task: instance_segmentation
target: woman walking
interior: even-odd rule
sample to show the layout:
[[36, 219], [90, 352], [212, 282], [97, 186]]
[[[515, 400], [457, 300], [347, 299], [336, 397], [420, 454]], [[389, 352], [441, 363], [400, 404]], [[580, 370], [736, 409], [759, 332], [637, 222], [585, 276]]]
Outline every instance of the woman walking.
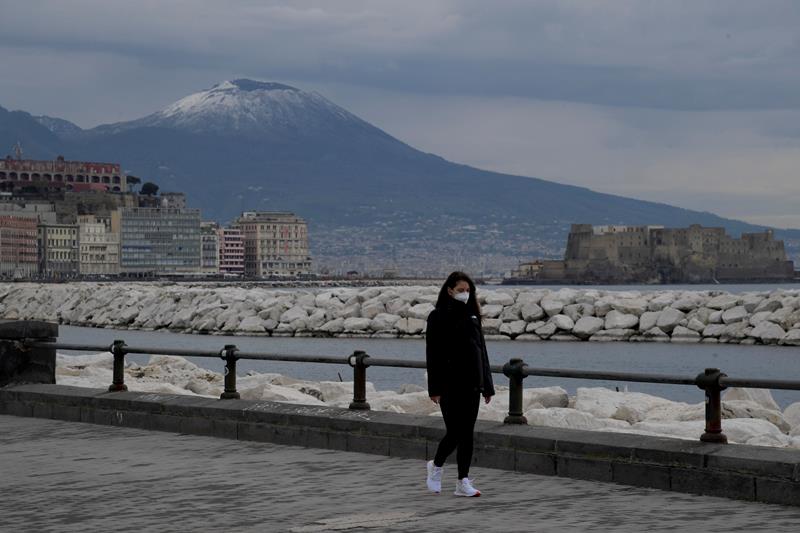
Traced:
[[473, 431], [482, 395], [487, 405], [495, 394], [484, 337], [481, 326], [481, 316], [474, 283], [466, 273], [452, 272], [441, 288], [435, 308], [427, 318], [426, 343], [426, 353], [429, 395], [432, 401], [440, 406], [446, 428], [446, 434], [439, 444], [434, 460], [427, 462], [427, 488], [433, 492], [440, 493], [444, 461], [457, 448], [458, 480], [454, 494], [458, 496], [480, 496], [480, 491], [474, 488], [468, 476], [473, 450]]

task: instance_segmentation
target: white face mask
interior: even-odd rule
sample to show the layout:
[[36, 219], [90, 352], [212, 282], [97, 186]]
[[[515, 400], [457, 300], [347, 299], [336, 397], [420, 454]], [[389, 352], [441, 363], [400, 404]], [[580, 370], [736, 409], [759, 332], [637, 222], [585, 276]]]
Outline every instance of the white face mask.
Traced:
[[466, 292], [459, 292], [454, 294], [453, 297], [454, 299], [459, 301], [465, 304], [468, 302], [470, 293], [468, 291]]

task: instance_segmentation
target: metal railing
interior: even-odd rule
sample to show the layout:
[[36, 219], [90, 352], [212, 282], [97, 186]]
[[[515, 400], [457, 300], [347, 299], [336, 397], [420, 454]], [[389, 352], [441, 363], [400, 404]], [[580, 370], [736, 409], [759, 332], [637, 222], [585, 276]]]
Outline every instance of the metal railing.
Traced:
[[[503, 365], [490, 365], [491, 373], [506, 375], [509, 380], [509, 411], [504, 420], [505, 424], [528, 424], [523, 412], [523, 380], [529, 376], [595, 380], [602, 380], [696, 386], [705, 392], [705, 430], [699, 439], [704, 442], [727, 444], [727, 438], [722, 431], [722, 415], [721, 392], [728, 387], [800, 390], [800, 381], [741, 378], [732, 378], [715, 368], [708, 368], [694, 377], [674, 375], [593, 371], [574, 369], [540, 368], [529, 367], [522, 359], [513, 358]], [[129, 346], [122, 340], [115, 340], [110, 346], [36, 341], [25, 341], [24, 345], [29, 348], [45, 348], [72, 351], [110, 352], [113, 356], [113, 380], [108, 390], [112, 392], [128, 390], [124, 380], [125, 356], [129, 354], [153, 354], [173, 356], [219, 358], [225, 362], [224, 379], [224, 390], [220, 396], [221, 400], [241, 398], [236, 387], [236, 368], [238, 360], [249, 360], [306, 363], [339, 364], [352, 366], [354, 372], [353, 399], [348, 408], [356, 410], [370, 410], [366, 395], [367, 367], [386, 367], [427, 369], [425, 361], [371, 357], [364, 351], [357, 350], [345, 357], [242, 352], [234, 345], [225, 345], [220, 351], [168, 349]]]

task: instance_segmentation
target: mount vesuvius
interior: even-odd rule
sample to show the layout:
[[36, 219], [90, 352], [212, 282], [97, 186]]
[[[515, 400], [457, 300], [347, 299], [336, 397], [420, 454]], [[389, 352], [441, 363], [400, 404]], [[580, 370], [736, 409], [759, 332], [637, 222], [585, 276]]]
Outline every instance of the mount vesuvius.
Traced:
[[[20, 140], [30, 158], [50, 158], [60, 154], [72, 159], [118, 162], [130, 173], [158, 184], [162, 191], [183, 191], [190, 206], [202, 208], [204, 218], [228, 222], [244, 210], [291, 210], [308, 220], [312, 251], [316, 264], [336, 270], [376, 271], [392, 267], [408, 274], [439, 274], [459, 266], [476, 273], [500, 273], [533, 256], [559, 256], [571, 223], [690, 225], [723, 226], [732, 234], [764, 228], [702, 212], [610, 195], [540, 179], [491, 172], [447, 161], [440, 157], [414, 149], [316, 93], [282, 84], [241, 79], [225, 82], [186, 97], [144, 118], [84, 130], [64, 120], [0, 108], [0, 145], [9, 147]], [[786, 241], [789, 254], [797, 251], [800, 229], [775, 232]]]

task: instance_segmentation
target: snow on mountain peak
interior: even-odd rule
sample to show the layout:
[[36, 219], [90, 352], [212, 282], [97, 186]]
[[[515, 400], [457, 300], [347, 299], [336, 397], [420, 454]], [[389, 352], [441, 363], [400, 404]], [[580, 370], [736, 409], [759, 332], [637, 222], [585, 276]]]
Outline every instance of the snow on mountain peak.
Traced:
[[137, 125], [178, 128], [198, 132], [245, 132], [258, 133], [266, 131], [277, 132], [284, 130], [312, 130], [331, 126], [332, 122], [361, 121], [355, 116], [314, 92], [307, 92], [284, 84], [243, 79], [238, 79], [231, 81], [224, 81], [206, 90], [192, 94], [139, 121]]

